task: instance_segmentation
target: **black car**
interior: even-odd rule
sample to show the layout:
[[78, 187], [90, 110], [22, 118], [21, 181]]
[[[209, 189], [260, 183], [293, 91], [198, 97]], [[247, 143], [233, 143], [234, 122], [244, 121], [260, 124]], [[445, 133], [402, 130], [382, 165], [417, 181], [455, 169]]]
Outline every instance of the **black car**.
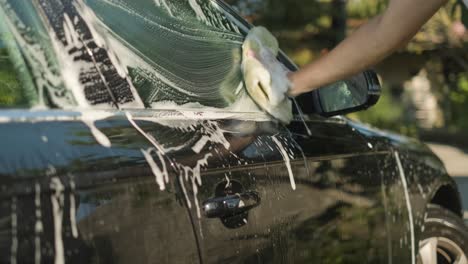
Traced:
[[[286, 127], [258, 108], [245, 91], [240, 68], [242, 42], [250, 26], [222, 1], [210, 0], [0, 0], [0, 196], [0, 263], [425, 263], [467, 263], [468, 233], [461, 219], [461, 203], [457, 188], [439, 159], [423, 144], [408, 138], [380, 131], [340, 116], [372, 106], [379, 97], [380, 87], [374, 73], [366, 72], [298, 98], [294, 105], [295, 120]], [[282, 54], [277, 58], [292, 71], [297, 68]]]

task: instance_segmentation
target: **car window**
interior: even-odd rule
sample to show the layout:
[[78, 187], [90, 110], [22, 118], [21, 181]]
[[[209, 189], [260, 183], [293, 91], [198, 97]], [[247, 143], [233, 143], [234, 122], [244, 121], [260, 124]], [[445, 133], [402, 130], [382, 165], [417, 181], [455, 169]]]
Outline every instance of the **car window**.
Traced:
[[86, 15], [86, 19], [103, 38], [110, 50], [114, 51], [119, 61], [126, 69], [134, 85], [146, 107], [157, 108], [178, 108], [182, 105], [189, 108], [210, 107], [241, 111], [259, 111], [245, 92], [240, 68], [241, 58], [241, 47], [244, 37], [238, 27], [228, 19], [214, 1], [204, 0], [181, 0], [177, 1], [155, 0], [86, 0], [80, 11]]

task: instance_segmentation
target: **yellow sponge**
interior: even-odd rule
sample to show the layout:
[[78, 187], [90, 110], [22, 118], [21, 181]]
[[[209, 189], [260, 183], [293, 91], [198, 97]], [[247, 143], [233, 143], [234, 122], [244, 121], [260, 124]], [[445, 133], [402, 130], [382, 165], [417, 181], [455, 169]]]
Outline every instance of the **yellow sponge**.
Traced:
[[292, 119], [292, 103], [286, 94], [290, 86], [289, 80], [287, 77], [288, 70], [276, 59], [279, 51], [279, 45], [275, 37], [264, 27], [255, 27], [250, 30], [243, 44], [243, 49], [242, 70], [247, 91], [254, 101], [263, 109], [271, 115], [279, 120], [283, 123], [290, 123]]

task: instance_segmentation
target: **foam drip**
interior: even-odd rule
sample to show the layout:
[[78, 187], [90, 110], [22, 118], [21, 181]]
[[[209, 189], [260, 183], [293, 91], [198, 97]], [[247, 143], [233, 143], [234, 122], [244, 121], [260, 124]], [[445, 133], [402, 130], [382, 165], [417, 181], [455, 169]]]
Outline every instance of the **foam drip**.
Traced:
[[291, 162], [289, 155], [282, 143], [280, 142], [276, 136], [273, 136], [272, 139], [274, 141], [278, 148], [284, 160], [285, 164], [286, 165], [290, 181], [291, 187], [294, 190], [296, 190], [296, 185], [294, 175], [292, 171]]
[[54, 233], [54, 243], [55, 255], [54, 264], [64, 264], [65, 262], [64, 253], [64, 249], [62, 233], [63, 216], [64, 196], [63, 191], [64, 193], [64, 187], [59, 178], [54, 176], [51, 180], [50, 187], [53, 192], [51, 196], [52, 210], [53, 215]]

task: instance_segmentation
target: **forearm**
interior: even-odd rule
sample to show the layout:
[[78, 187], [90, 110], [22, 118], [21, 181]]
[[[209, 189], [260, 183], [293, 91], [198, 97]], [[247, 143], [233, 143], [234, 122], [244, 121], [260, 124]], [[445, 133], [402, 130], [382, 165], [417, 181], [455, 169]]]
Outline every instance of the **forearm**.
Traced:
[[364, 70], [377, 63], [397, 49], [408, 42], [417, 32], [420, 28], [447, 0], [392, 0], [386, 12], [379, 16], [371, 20], [355, 32], [329, 53], [311, 64], [306, 66], [298, 72], [290, 74], [290, 79], [293, 85], [289, 95], [295, 96], [299, 94], [313, 90], [322, 86], [348, 77]]

